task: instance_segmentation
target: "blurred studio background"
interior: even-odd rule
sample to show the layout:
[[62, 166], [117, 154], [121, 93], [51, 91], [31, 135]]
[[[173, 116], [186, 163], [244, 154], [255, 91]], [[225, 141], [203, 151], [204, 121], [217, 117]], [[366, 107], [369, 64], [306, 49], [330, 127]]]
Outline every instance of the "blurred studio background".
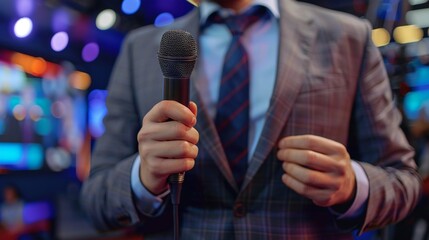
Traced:
[[[103, 132], [102, 119], [106, 111], [104, 103], [110, 73], [125, 35], [133, 29], [150, 24], [162, 27], [170, 24], [194, 7], [184, 0], [0, 0], [0, 209], [0, 239], [39, 239], [43, 240], [60, 239], [135, 239], [123, 232], [101, 234], [96, 232], [80, 208], [78, 198], [81, 184], [88, 174], [93, 143]], [[404, 115], [403, 127], [417, 152], [416, 158], [423, 176], [429, 175], [429, 1], [424, 0], [305, 0], [312, 3], [352, 14], [369, 20], [373, 25], [373, 40], [382, 53], [389, 76], [396, 103]], [[359, 237], [363, 239], [428, 239], [429, 204], [424, 197], [419, 207], [410, 217], [399, 224]]]

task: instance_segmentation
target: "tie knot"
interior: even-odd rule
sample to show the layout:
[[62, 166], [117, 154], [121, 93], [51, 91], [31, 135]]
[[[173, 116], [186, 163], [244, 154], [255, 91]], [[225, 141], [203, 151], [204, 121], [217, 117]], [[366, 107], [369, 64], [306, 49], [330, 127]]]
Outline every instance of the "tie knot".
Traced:
[[240, 35], [244, 33], [246, 29], [259, 20], [267, 15], [267, 8], [259, 6], [254, 6], [249, 9], [243, 13], [236, 15], [231, 15], [226, 17], [222, 17], [218, 11], [211, 15], [209, 21], [216, 23], [220, 23], [225, 24], [233, 35]]

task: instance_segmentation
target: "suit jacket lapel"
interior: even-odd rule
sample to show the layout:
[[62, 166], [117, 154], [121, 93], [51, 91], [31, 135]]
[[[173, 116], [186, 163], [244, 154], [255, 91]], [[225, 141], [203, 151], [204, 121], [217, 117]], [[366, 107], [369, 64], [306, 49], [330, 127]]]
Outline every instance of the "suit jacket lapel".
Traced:
[[[199, 92], [196, 86], [197, 77], [199, 76], [198, 71], [202, 71], [201, 65], [201, 58], [198, 58], [193, 72], [191, 76], [190, 93], [190, 99], [196, 103], [198, 107], [198, 120], [195, 127], [199, 132], [200, 135], [199, 146], [205, 148], [200, 151], [205, 151], [214, 161], [232, 188], [238, 192], [238, 188], [229, 165], [221, 143], [214, 124], [207, 111], [202, 100]], [[192, 14], [190, 18], [186, 19], [188, 22], [184, 22], [184, 26], [187, 26], [186, 30], [192, 34], [195, 38], [199, 36], [200, 22], [198, 11], [195, 10]]]
[[309, 66], [308, 55], [312, 43], [315, 37], [315, 32], [311, 24], [311, 17], [304, 12], [301, 11], [294, 1], [287, 0], [279, 1], [280, 21], [280, 50], [278, 58], [277, 75], [276, 83], [274, 89], [271, 99], [271, 103], [267, 113], [265, 124], [253, 156], [250, 163], [242, 189], [244, 189], [249, 183], [270, 153], [276, 146], [278, 142], [280, 134], [288, 119], [288, 116], [294, 104], [296, 98], [300, 90], [302, 83], [306, 78], [306, 66]]

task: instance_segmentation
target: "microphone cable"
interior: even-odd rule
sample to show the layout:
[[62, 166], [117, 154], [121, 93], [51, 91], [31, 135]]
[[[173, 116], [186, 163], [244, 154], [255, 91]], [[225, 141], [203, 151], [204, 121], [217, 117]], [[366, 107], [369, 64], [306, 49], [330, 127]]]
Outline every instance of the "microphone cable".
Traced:
[[173, 209], [173, 213], [174, 235], [174, 240], [179, 240], [180, 233], [179, 228], [180, 228], [179, 219], [179, 208], [181, 196], [181, 192], [184, 179], [185, 173], [180, 173], [176, 174], [170, 175], [168, 179], [169, 181], [171, 200], [172, 205]]

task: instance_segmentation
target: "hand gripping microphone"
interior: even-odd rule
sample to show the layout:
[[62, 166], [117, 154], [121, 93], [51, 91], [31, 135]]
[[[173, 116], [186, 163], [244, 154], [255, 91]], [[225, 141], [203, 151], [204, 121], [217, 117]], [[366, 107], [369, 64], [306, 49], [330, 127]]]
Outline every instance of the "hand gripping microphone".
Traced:
[[[158, 53], [158, 58], [161, 69], [164, 76], [164, 100], [174, 100], [186, 106], [189, 106], [189, 95], [190, 77], [196, 61], [197, 55], [197, 46], [196, 42], [190, 33], [180, 30], [169, 30], [163, 34]], [[169, 175], [169, 182], [174, 214], [174, 239], [178, 239], [179, 234], [178, 213], [178, 206], [180, 203], [180, 195], [185, 172]]]

